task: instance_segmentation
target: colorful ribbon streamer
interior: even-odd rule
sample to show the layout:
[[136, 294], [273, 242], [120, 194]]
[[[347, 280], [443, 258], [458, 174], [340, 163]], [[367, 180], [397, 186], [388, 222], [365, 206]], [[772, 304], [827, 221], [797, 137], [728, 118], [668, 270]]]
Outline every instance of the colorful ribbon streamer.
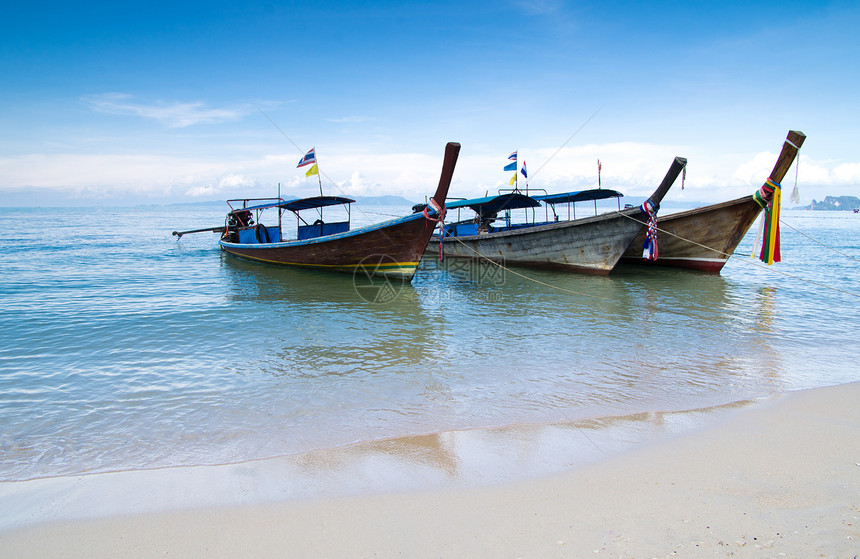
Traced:
[[650, 199], [646, 200], [639, 209], [648, 216], [648, 225], [646, 233], [646, 239], [643, 245], [643, 259], [652, 261], [658, 259], [657, 224], [656, 216], [658, 208]]
[[779, 223], [781, 203], [781, 185], [769, 178], [759, 191], [754, 196], [755, 201], [764, 208], [765, 214], [763, 224], [763, 241], [759, 260], [769, 265], [781, 261]]
[[[433, 222], [440, 223], [439, 246], [439, 261], [444, 261], [444, 257], [443, 240], [445, 231], [444, 226], [444, 219], [446, 214], [446, 210], [444, 203], [440, 205], [435, 199], [431, 197], [428, 204], [423, 211], [423, 216], [427, 219]], [[429, 210], [431, 207], [439, 217], [437, 218], [430, 215]]]

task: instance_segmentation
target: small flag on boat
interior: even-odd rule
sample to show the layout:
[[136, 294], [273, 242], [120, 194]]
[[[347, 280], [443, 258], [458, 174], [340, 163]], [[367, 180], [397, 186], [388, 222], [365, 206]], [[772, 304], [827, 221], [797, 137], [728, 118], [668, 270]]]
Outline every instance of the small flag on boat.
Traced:
[[503, 170], [506, 171], [512, 171], [516, 172], [517, 166], [517, 151], [516, 151], [509, 155], [508, 159], [512, 161], [512, 162], [506, 165]]
[[317, 164], [314, 164], [306, 173], [306, 177], [312, 176], [313, 175], [318, 175], [318, 168]]
[[315, 148], [313, 148], [304, 155], [298, 164], [296, 168], [316, 163], [315, 152]]
[[517, 175], [515, 171], [509, 182], [509, 185], [514, 185], [517, 179]]
[[527, 178], [526, 162], [524, 161], [522, 166], [521, 168], [521, 172], [525, 179], [526, 178]]
[[517, 151], [514, 151], [513, 153], [509, 155], [508, 159], [514, 161], [518, 160], [517, 159]]

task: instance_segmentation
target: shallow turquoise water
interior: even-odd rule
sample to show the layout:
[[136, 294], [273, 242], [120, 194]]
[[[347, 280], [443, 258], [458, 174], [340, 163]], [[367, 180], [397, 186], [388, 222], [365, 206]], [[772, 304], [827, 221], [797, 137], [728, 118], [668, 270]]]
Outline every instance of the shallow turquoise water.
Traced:
[[[783, 226], [783, 263], [768, 268], [744, 257], [733, 258], [719, 276], [629, 266], [603, 278], [532, 270], [504, 270], [474, 262], [425, 260], [411, 285], [356, 284], [352, 277], [278, 268], [236, 260], [219, 252], [216, 235], [203, 233], [176, 240], [169, 232], [221, 224], [221, 207], [142, 207], [111, 209], [0, 209], [2, 282], [0, 296], [0, 481], [168, 466], [237, 462], [402, 435], [531, 422], [557, 422], [643, 412], [697, 409], [790, 390], [858, 381], [860, 216], [848, 213], [784, 212], [784, 222], [845, 255], [838, 254]], [[406, 208], [369, 208], [352, 216], [359, 225], [410, 211]], [[756, 233], [752, 230], [738, 251], [749, 254]]]

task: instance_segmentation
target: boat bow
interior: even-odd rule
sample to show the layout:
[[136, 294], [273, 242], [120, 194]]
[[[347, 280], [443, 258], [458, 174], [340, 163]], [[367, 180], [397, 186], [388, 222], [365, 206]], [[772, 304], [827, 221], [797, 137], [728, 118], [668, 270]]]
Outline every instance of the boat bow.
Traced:
[[[624, 254], [623, 261], [632, 264], [654, 264], [660, 266], [691, 269], [711, 273], [719, 273], [760, 213], [761, 207], [751, 194], [742, 198], [714, 204], [661, 217], [659, 227], [666, 235], [662, 235], [657, 260], [643, 260], [642, 249], [646, 239], [645, 231], [640, 233]], [[784, 141], [781, 151], [769, 176], [770, 180], [781, 183], [796, 157], [806, 138], [805, 133], [791, 129]]]
[[[429, 201], [428, 207], [424, 209], [424, 216], [433, 221], [440, 221], [444, 218], [445, 212], [445, 202], [450, 186], [461, 146], [458, 142], [450, 142], [446, 144], [441, 175], [436, 191]], [[429, 215], [428, 209], [433, 208], [439, 217], [435, 219]]]
[[686, 167], [687, 163], [687, 158], [676, 156], [667, 173], [661, 183], [648, 199], [655, 208], [659, 208], [660, 203], [666, 194], [677, 179], [677, 178]]

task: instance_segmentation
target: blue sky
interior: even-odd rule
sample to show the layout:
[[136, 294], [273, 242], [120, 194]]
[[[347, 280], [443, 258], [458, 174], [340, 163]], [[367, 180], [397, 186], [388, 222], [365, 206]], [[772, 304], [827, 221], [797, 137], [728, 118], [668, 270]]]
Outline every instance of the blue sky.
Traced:
[[312, 195], [319, 187], [295, 166], [304, 150], [316, 147], [328, 194], [375, 195], [395, 194], [419, 201], [436, 186], [445, 141], [459, 141], [463, 146], [451, 196], [474, 196], [505, 186], [510, 175], [501, 170], [513, 149], [527, 162], [532, 186], [558, 192], [594, 186], [599, 158], [603, 166], [603, 184], [633, 196], [649, 194], [677, 154], [690, 159], [684, 191], [674, 189], [667, 200], [717, 201], [752, 193], [766, 178], [789, 128], [807, 133], [798, 175], [802, 204], [829, 194], [860, 196], [860, 113], [858, 105], [860, 7], [854, 2], [608, 2], [514, 1], [474, 2], [214, 2], [32, 3], [6, 7], [0, 23], [0, 207], [29, 201], [92, 204], [192, 201], [276, 194], [277, 186], [296, 195]]

